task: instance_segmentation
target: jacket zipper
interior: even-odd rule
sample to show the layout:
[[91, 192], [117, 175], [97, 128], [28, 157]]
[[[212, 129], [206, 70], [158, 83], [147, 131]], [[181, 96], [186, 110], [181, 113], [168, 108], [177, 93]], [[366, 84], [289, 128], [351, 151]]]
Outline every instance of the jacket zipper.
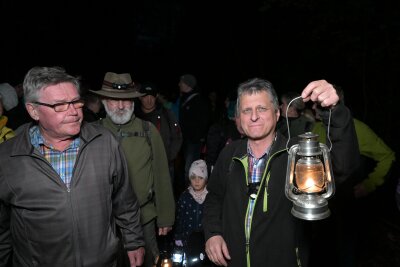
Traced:
[[[245, 243], [246, 249], [246, 257], [247, 267], [251, 267], [250, 258], [250, 252], [249, 248], [250, 244], [250, 236], [252, 223], [253, 215], [257, 202], [259, 194], [263, 187], [264, 187], [263, 212], [267, 212], [268, 206], [267, 207], [268, 201], [268, 185], [270, 176], [270, 172], [267, 173], [268, 168], [271, 160], [274, 156], [287, 149], [283, 149], [276, 152], [269, 157], [264, 170], [263, 176], [260, 183], [260, 187], [257, 192], [257, 195], [254, 201], [253, 208], [249, 215], [250, 204], [251, 200], [249, 198], [248, 202], [245, 219], [244, 224], [245, 222], [245, 233], [246, 245]], [[248, 174], [247, 170], [248, 170], [247, 160], [247, 156], [243, 158], [232, 158], [240, 161], [245, 169], [245, 174], [246, 184], [248, 184]], [[250, 215], [250, 219], [249, 227], [247, 227], [247, 220]], [[264, 181], [265, 181], [265, 186], [262, 186]]]

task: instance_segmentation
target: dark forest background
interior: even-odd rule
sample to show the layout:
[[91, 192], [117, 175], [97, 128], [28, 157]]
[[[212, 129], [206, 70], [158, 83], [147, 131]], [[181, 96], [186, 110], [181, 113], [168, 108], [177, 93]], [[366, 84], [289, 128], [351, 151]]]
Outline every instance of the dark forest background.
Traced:
[[267, 0], [230, 2], [226, 1], [199, 1], [165, 0], [127, 1], [116, 0], [103, 3], [99, 1], [27, 1], [1, 0], [2, 15], [0, 19], [1, 41], [0, 82], [19, 83], [28, 69], [36, 65], [62, 65], [71, 73], [82, 76], [93, 89], [99, 89], [105, 72], [130, 72], [135, 81], [153, 80], [165, 94], [176, 92], [179, 76], [184, 73], [193, 73], [198, 79], [199, 85], [205, 92], [215, 90], [222, 94], [237, 87], [239, 83], [256, 76], [271, 80], [279, 93], [286, 91], [301, 91], [310, 80], [325, 79], [342, 87], [345, 93], [347, 105], [352, 109], [354, 116], [364, 121], [394, 149], [399, 152], [399, 146], [394, 133], [398, 123], [399, 113], [397, 108], [400, 66], [400, 16], [399, 1], [379, 0], [353, 0], [343, 1], [321, 0]]
[[[64, 66], [70, 74], [79, 75], [92, 90], [100, 89], [105, 72], [130, 73], [135, 82], [154, 81], [165, 96], [178, 94], [178, 81], [181, 74], [190, 73], [195, 75], [203, 92], [217, 91], [222, 95], [236, 88], [238, 84], [250, 78], [259, 77], [271, 80], [279, 94], [288, 91], [300, 91], [312, 80], [325, 79], [334, 84], [341, 86], [344, 91], [346, 105], [350, 107], [354, 116], [368, 124], [400, 157], [400, 144], [398, 134], [399, 123], [400, 25], [400, 0], [274, 0], [220, 1], [178, 0], [110, 1], [76, 0], [30, 1], [0, 0], [0, 83], [7, 82], [13, 85], [21, 83], [26, 72], [33, 66]], [[360, 247], [360, 267], [379, 266], [399, 266], [399, 252], [400, 234], [398, 209], [394, 207], [394, 190], [400, 171], [397, 159], [391, 178], [366, 205], [373, 230], [365, 233], [367, 242]]]

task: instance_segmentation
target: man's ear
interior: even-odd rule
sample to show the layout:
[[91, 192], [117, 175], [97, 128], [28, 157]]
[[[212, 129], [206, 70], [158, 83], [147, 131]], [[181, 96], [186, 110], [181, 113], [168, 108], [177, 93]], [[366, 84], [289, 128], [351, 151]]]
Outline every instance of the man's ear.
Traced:
[[27, 111], [33, 120], [38, 121], [39, 119], [39, 115], [37, 109], [37, 108], [34, 104], [30, 103], [26, 103], [25, 106], [27, 110]]
[[280, 111], [279, 107], [276, 111], [276, 121], [278, 121], [280, 116]]

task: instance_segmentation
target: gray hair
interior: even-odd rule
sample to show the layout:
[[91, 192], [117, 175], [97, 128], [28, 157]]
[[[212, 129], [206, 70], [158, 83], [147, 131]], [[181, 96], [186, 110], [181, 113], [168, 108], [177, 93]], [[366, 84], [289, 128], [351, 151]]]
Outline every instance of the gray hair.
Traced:
[[73, 76], [66, 73], [65, 69], [61, 67], [34, 67], [29, 70], [25, 76], [23, 83], [24, 95], [26, 103], [34, 102], [39, 100], [39, 92], [43, 89], [50, 86], [55, 85], [62, 83], [70, 83], [74, 85], [79, 93], [80, 91], [80, 83], [78, 78]]
[[256, 93], [265, 92], [269, 95], [270, 98], [275, 110], [279, 110], [279, 102], [278, 97], [272, 83], [266, 80], [258, 78], [255, 78], [248, 80], [245, 82], [240, 84], [237, 91], [237, 95], [236, 114], [239, 115], [240, 113], [240, 106], [241, 96], [244, 95], [251, 95]]

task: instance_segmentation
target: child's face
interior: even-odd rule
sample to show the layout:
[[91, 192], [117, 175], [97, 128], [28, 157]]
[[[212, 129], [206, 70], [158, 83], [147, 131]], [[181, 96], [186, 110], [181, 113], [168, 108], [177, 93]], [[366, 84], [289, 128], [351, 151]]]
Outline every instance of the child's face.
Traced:
[[190, 177], [190, 181], [192, 188], [193, 186], [194, 191], [201, 191], [205, 188], [206, 184], [206, 179], [203, 178], [199, 176], [194, 175]]

